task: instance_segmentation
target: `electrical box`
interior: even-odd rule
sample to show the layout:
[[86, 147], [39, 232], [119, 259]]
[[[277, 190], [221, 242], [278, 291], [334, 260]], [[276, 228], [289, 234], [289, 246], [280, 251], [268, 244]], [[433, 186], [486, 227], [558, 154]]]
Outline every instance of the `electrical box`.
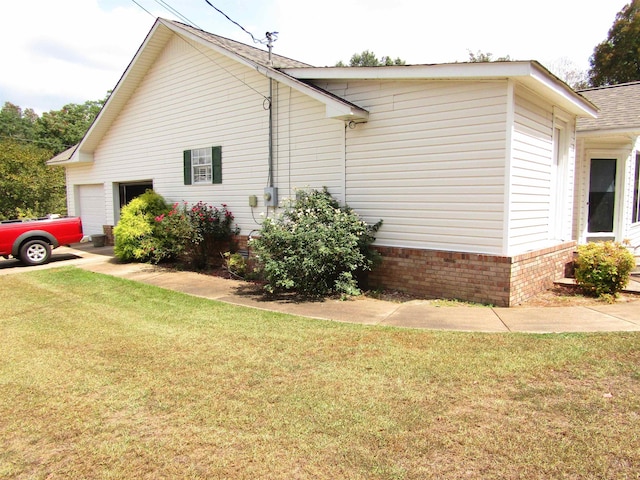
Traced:
[[250, 195], [249, 198], [249, 206], [252, 207], [257, 207], [258, 205], [258, 199], [256, 195]]
[[278, 202], [277, 193], [277, 187], [266, 187], [264, 190], [264, 205], [267, 206], [273, 206], [273, 207], [277, 206]]

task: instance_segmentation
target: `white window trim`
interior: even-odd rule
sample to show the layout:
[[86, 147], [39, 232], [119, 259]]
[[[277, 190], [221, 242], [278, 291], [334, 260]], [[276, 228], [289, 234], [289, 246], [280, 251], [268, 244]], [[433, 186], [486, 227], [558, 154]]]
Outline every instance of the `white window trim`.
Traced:
[[[211, 148], [198, 148], [194, 149], [191, 149], [191, 177], [193, 185], [211, 185], [213, 178], [213, 160]], [[196, 174], [197, 170], [204, 169], [204, 176], [201, 174]]]

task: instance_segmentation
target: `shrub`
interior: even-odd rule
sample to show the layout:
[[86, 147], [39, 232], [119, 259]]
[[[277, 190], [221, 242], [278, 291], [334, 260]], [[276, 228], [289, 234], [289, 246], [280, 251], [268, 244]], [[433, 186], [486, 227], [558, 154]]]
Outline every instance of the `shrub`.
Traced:
[[248, 266], [246, 260], [239, 252], [233, 253], [229, 252], [225, 252], [223, 255], [226, 269], [233, 275], [243, 278], [246, 275]]
[[267, 282], [266, 289], [270, 292], [285, 290], [294, 290], [306, 295], [324, 295], [332, 293], [355, 294], [360, 293], [356, 279], [357, 275], [372, 268], [377, 256], [371, 245], [375, 239], [374, 235], [381, 225], [382, 221], [369, 226], [347, 206], [341, 207], [326, 189], [322, 191], [298, 192], [296, 201], [289, 204], [279, 217], [265, 219], [258, 237], [250, 241], [250, 246], [254, 250], [259, 269]]
[[155, 246], [154, 237], [156, 229], [155, 218], [167, 212], [169, 208], [163, 197], [148, 189], [145, 193], [132, 200], [122, 208], [120, 220], [114, 229], [115, 241], [114, 253], [120, 259], [126, 261], [146, 261], [151, 260]]
[[576, 282], [584, 292], [591, 295], [603, 297], [609, 295], [617, 295], [628, 283], [631, 271], [635, 268], [635, 259], [632, 253], [623, 245], [613, 242], [603, 242], [601, 243], [590, 243], [578, 246], [578, 253], [575, 265], [575, 274]]
[[156, 218], [156, 232], [153, 259], [156, 263], [167, 259], [183, 258], [199, 269], [206, 267], [209, 259], [216, 258], [218, 253], [229, 245], [222, 245], [240, 232], [234, 224], [234, 216], [227, 208], [227, 204], [222, 204], [220, 208], [201, 202], [191, 206], [184, 202], [174, 204], [172, 208], [168, 213], [160, 215]]

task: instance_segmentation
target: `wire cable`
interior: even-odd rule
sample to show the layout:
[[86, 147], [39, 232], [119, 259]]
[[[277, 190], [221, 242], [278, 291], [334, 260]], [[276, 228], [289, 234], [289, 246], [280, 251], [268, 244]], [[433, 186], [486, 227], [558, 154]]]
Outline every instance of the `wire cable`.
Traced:
[[131, 0], [132, 2], [143, 10], [148, 14], [153, 17], [156, 18], [152, 13], [145, 8], [139, 3], [135, 0]]
[[39, 144], [46, 145], [54, 147], [60, 145], [68, 149], [76, 145], [59, 144], [49, 141], [45, 140], [41, 140], [31, 139], [23, 137], [19, 137], [11, 135], [0, 135], [0, 140], [6, 140], [27, 143]]
[[[186, 42], [189, 46], [193, 48], [207, 59], [226, 72], [240, 82], [256, 93], [264, 99], [263, 105], [264, 107], [264, 102], [270, 102], [270, 99], [266, 96], [240, 78], [224, 66], [216, 61], [205, 52], [190, 42]], [[174, 14], [178, 16], [186, 22], [188, 26], [194, 27], [204, 32], [203, 30], [177, 11], [164, 2], [164, 0], [153, 0], [159, 3], [161, 2], [166, 4], [165, 8], [174, 10]], [[135, 0], [131, 0], [134, 3], [154, 18], [157, 18]], [[221, 13], [228, 18], [222, 11]], [[218, 10], [217, 8], [210, 4], [214, 8]], [[245, 32], [247, 31], [240, 26]], [[255, 39], [252, 34], [248, 33]], [[233, 20], [228, 19], [234, 23]]]
[[157, 3], [162, 6], [171, 13], [175, 14], [175, 15], [187, 24], [195, 27], [201, 30], [201, 28], [166, 2], [163, 0], [153, 0]]
[[251, 37], [254, 43], [258, 43], [264, 45], [267, 43], [265, 39], [261, 40], [256, 39], [254, 35], [237, 22], [232, 19], [226, 14], [221, 10], [215, 6], [208, 0], [204, 0], [207, 4], [221, 14], [228, 20], [237, 26], [241, 29]]

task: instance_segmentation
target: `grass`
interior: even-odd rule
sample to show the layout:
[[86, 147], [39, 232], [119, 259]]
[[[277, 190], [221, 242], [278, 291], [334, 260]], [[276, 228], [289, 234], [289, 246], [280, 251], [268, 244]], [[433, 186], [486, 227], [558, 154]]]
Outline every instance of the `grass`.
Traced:
[[122, 478], [255, 479], [292, 478], [405, 479], [444, 478], [636, 478], [640, 469], [640, 334], [634, 333], [541, 335], [434, 332], [332, 323], [227, 305], [72, 268], [0, 276], [0, 294], [4, 301], [0, 321], [0, 478], [50, 479], [87, 478], [105, 479]]

